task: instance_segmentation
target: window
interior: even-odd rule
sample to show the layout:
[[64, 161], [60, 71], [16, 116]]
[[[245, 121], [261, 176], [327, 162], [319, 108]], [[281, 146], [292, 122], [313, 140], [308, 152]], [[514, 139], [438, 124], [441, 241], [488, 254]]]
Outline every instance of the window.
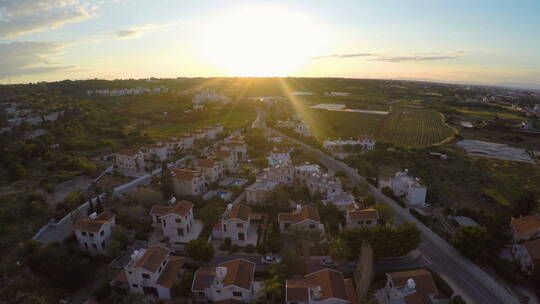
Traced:
[[182, 219], [180, 218], [176, 218], [175, 221], [177, 223], [181, 223], [182, 221]]
[[104, 249], [105, 249], [105, 241], [102, 241], [101, 244], [101, 248]]
[[284, 226], [285, 229], [289, 229], [290, 225], [290, 223], [285, 223]]
[[85, 231], [81, 231], [81, 233], [83, 236], [87, 236], [87, 233]]
[[163, 268], [161, 266], [158, 271], [159, 274], [161, 272]]
[[138, 285], [136, 284], [132, 284], [133, 287], [138, 288]]
[[163, 227], [166, 227], [166, 220], [162, 220], [162, 223]]
[[236, 224], [237, 228], [243, 228], [243, 224], [242, 223], [238, 223]]
[[184, 232], [183, 228], [178, 228], [177, 231], [177, 235], [180, 236], [184, 236]]
[[315, 229], [315, 224], [309, 224], [309, 229]]
[[370, 220], [366, 220], [365, 222], [366, 224], [370, 224], [373, 222]]
[[142, 273], [142, 278], [147, 279], [151, 278], [150, 277], [148, 274], [144, 273]]
[[100, 236], [103, 236], [104, 235], [104, 231], [101, 231], [100, 234]]
[[93, 244], [91, 244], [93, 249], [97, 249], [97, 245], [92, 243]]
[[238, 235], [238, 239], [242, 241], [245, 240], [245, 236], [244, 233], [239, 233]]
[[236, 297], [242, 297], [242, 292], [237, 291], [233, 291], [233, 296]]
[[225, 223], [223, 226], [223, 231], [226, 232], [227, 232], [227, 226]]
[[90, 238], [91, 237], [94, 237], [94, 233], [89, 233]]

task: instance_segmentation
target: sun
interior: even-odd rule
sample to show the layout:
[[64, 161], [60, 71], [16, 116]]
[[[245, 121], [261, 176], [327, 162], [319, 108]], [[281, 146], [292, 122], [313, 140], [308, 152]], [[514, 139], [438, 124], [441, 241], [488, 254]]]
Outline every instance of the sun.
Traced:
[[204, 59], [228, 72], [230, 76], [253, 76], [257, 77], [272, 76], [287, 76], [297, 70], [311, 58], [321, 53], [325, 42], [321, 35], [321, 31], [315, 22], [304, 15], [274, 6], [250, 6], [220, 16], [208, 24], [202, 34], [201, 54]]

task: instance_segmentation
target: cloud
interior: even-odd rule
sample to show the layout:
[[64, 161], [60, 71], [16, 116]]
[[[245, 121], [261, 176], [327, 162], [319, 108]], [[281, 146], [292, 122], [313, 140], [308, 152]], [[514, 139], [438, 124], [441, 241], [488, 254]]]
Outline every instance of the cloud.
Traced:
[[[447, 54], [443, 54], [439, 52], [424, 52], [422, 53], [418, 53], [411, 55], [387, 56], [379, 54], [367, 53], [336, 54], [314, 57], [310, 58], [313, 60], [327, 59], [331, 58], [338, 59], [351, 58], [360, 57], [366, 60], [372, 61], [391, 62], [419, 61], [427, 61], [444, 60], [455, 59], [459, 57], [458, 55]], [[453, 54], [463, 54], [463, 51], [458, 51]]]
[[0, 0], [0, 37], [13, 37], [35, 32], [37, 32], [59, 28], [68, 23], [77, 22], [93, 17], [93, 9], [88, 9], [86, 4], [82, 4], [77, 0]]
[[393, 56], [388, 57], [380, 56], [370, 60], [374, 61], [393, 62], [417, 61], [429, 61], [442, 60], [455, 59], [459, 57], [457, 56], [430, 56], [418, 55], [414, 55], [412, 56], [399, 56], [391, 57]]
[[27, 41], [25, 42], [13, 42], [0, 44], [0, 79], [10, 76], [15, 76], [44, 73], [59, 71], [68, 69], [74, 67], [72, 66], [61, 65], [50, 61], [50, 56], [61, 52], [65, 45], [63, 44], [47, 42], [39, 42]]
[[131, 28], [122, 29], [112, 32], [112, 34], [122, 39], [130, 39], [139, 37], [146, 33], [160, 28], [166, 26], [164, 25], [147, 24], [147, 25], [138, 26], [130, 27]]
[[312, 57], [311, 59], [315, 60], [331, 58], [346, 58], [361, 57], [365, 57], [372, 56], [375, 54], [365, 53], [353, 53], [351, 54], [335, 54], [324, 56]]

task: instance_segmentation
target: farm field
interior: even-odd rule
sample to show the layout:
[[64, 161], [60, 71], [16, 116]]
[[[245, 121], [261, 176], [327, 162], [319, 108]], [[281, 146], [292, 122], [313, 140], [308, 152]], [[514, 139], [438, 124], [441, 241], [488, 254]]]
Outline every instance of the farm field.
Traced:
[[426, 108], [414, 108], [393, 106], [390, 114], [385, 116], [368, 114], [339, 112], [313, 109], [305, 109], [304, 119], [311, 127], [313, 133], [317, 139], [322, 140], [329, 138], [344, 138], [355, 137], [366, 134], [374, 135], [377, 141], [412, 147], [428, 146], [439, 143], [453, 136], [454, 130], [445, 123], [441, 114], [432, 109]]
[[176, 135], [179, 135], [183, 133], [197, 128], [220, 123], [226, 128], [234, 129], [251, 124], [255, 119], [256, 115], [254, 112], [240, 111], [226, 112], [225, 114], [201, 120], [183, 123], [167, 123], [155, 124], [141, 131], [142, 134], [147, 134], [152, 140], [156, 140]]
[[512, 112], [496, 111], [475, 110], [463, 109], [459, 108], [455, 110], [463, 114], [468, 117], [472, 118], [473, 119], [492, 119], [496, 117], [507, 119], [523, 120], [524, 118]]

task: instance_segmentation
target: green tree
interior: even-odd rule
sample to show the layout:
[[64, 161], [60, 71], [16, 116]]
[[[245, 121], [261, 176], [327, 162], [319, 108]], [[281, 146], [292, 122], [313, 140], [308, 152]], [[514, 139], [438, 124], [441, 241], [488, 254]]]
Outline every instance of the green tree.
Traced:
[[211, 225], [217, 223], [221, 215], [225, 212], [225, 208], [223, 205], [223, 203], [218, 201], [213, 200], [209, 202], [201, 209], [200, 208], [199, 217], [204, 223]]
[[452, 241], [453, 245], [464, 255], [472, 259], [477, 259], [481, 258], [486, 255], [489, 250], [492, 239], [485, 227], [477, 226], [466, 226], [460, 228], [458, 232], [453, 235]]
[[350, 251], [345, 240], [341, 238], [335, 238], [330, 241], [329, 246], [329, 254], [331, 257], [334, 263], [338, 265], [342, 265], [346, 263], [350, 255]]
[[126, 230], [125, 228], [119, 225], [115, 225], [112, 230], [112, 238], [117, 241], [120, 245], [122, 249], [125, 249], [129, 243], [129, 241]]
[[107, 245], [106, 250], [107, 254], [111, 257], [115, 257], [119, 256], [122, 250], [122, 246], [120, 242], [119, 241], [115, 239], [111, 239]]
[[514, 216], [519, 217], [529, 215], [536, 211], [539, 206], [539, 198], [538, 194], [532, 191], [528, 191], [528, 192], [524, 194], [518, 198], [514, 205]]
[[383, 224], [384, 224], [390, 221], [394, 216], [394, 211], [392, 207], [388, 203], [382, 202], [376, 203], [374, 208], [378, 211], [379, 215], [380, 218]]
[[187, 243], [186, 248], [186, 252], [188, 256], [197, 261], [201, 263], [205, 263], [209, 262], [213, 259], [214, 255], [214, 249], [212, 243], [208, 243], [204, 238], [198, 238]]
[[172, 196], [174, 192], [172, 179], [166, 162], [164, 160], [161, 165], [161, 189], [163, 196], [164, 197], [168, 199]]
[[339, 209], [335, 204], [331, 203], [324, 204], [321, 202], [317, 202], [316, 206], [319, 212], [322, 222], [327, 225], [330, 231], [329, 232], [333, 234], [338, 232], [341, 224], [344, 224], [345, 220], [345, 212]]
[[171, 296], [172, 300], [176, 303], [181, 304], [187, 303], [189, 298], [191, 295], [191, 290], [192, 284], [194, 277], [194, 273], [190, 271], [186, 271], [183, 276], [181, 280], [177, 281], [173, 286], [171, 290]]

